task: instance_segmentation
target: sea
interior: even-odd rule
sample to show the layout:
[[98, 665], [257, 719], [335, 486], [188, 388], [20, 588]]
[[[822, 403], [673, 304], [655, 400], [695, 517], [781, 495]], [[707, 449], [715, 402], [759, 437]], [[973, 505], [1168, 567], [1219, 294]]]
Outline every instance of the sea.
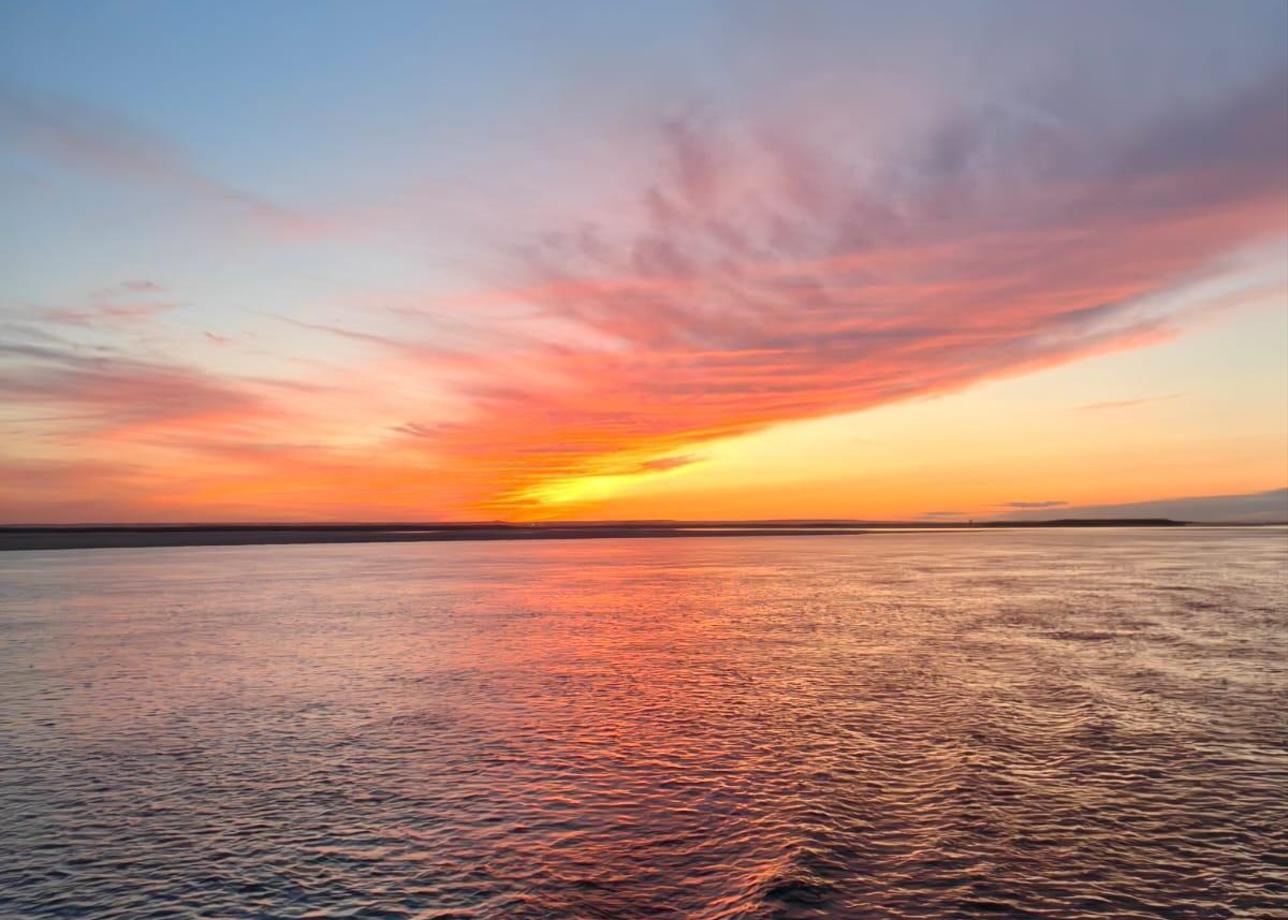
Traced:
[[378, 918], [432, 920], [847, 918], [1267, 918], [1288, 916], [1288, 528], [1190, 528], [892, 532], [837, 536], [149, 548], [0, 552], [0, 916], [7, 918]]

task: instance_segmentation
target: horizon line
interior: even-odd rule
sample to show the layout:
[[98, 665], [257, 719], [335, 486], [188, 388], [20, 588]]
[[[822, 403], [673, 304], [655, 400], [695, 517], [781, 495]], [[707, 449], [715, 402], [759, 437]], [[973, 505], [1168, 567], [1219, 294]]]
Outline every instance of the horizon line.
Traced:
[[482, 528], [519, 529], [622, 527], [681, 527], [694, 528], [740, 526], [783, 527], [920, 527], [1023, 526], [1065, 524], [1163, 524], [1197, 526], [1219, 525], [1278, 526], [1288, 525], [1288, 520], [1252, 521], [1238, 519], [1200, 520], [1156, 515], [1084, 516], [1071, 515], [1037, 518], [982, 517], [951, 520], [940, 518], [913, 518], [909, 519], [805, 517], [753, 518], [705, 518], [551, 519], [539, 521], [495, 519], [441, 520], [304, 520], [152, 521], [0, 522], [0, 531], [39, 530], [329, 530], [478, 529]]

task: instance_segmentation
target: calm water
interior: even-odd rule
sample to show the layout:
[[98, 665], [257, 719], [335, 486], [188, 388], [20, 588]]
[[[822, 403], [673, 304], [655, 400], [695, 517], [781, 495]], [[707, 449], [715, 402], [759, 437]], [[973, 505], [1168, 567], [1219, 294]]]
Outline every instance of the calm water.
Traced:
[[17, 553], [0, 555], [0, 915], [18, 917], [736, 918], [879, 917], [1275, 917], [1288, 904], [1288, 532], [1193, 530], [894, 534], [849, 537], [147, 549]]

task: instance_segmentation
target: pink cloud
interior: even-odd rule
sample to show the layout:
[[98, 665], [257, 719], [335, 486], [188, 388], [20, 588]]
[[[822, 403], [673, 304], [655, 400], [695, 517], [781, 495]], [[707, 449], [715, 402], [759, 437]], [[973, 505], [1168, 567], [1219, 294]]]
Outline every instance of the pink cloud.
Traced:
[[178, 302], [136, 302], [132, 303], [100, 303], [84, 308], [59, 308], [42, 311], [38, 316], [44, 321], [59, 324], [90, 327], [126, 325], [145, 321], [183, 306]]
[[10, 366], [0, 368], [0, 399], [8, 403], [50, 409], [89, 411], [94, 422], [90, 427], [96, 437], [122, 436], [145, 429], [171, 430], [206, 425], [217, 419], [241, 418], [267, 411], [267, 403], [249, 388], [188, 366], [150, 362], [102, 351], [90, 352], [78, 348], [0, 343], [0, 355]]
[[1068, 129], [988, 110], [945, 127], [902, 160], [862, 180], [820, 144], [694, 123], [665, 123], [660, 131], [665, 169], [640, 183], [635, 214], [545, 234], [527, 247], [516, 277], [491, 296], [498, 302], [522, 303], [566, 333], [541, 343], [517, 342], [458, 364], [459, 390], [474, 407], [469, 423], [442, 434], [435, 447], [453, 462], [492, 469], [498, 493], [483, 506], [493, 511], [530, 505], [532, 489], [544, 482], [621, 470], [632, 459], [681, 454], [709, 439], [749, 433], [779, 422], [864, 409], [1167, 338], [1184, 322], [1159, 295], [1201, 276], [1233, 247], [1286, 232], [1288, 120], [1278, 76], [1224, 101], [1175, 113], [1134, 137], [1070, 142]]

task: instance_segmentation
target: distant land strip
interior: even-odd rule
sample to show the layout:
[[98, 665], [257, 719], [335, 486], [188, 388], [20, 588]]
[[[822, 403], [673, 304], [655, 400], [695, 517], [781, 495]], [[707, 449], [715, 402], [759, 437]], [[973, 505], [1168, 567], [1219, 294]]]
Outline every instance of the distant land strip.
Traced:
[[886, 522], [807, 520], [794, 521], [612, 522], [513, 524], [492, 522], [468, 523], [304, 524], [4, 525], [0, 525], [0, 551], [195, 546], [385, 542], [476, 541], [495, 540], [799, 536], [853, 535], [892, 530], [933, 531], [953, 530], [1112, 527], [1186, 527], [1185, 522], [1156, 518], [1134, 519], [1065, 519], [1045, 521], [927, 522]]

